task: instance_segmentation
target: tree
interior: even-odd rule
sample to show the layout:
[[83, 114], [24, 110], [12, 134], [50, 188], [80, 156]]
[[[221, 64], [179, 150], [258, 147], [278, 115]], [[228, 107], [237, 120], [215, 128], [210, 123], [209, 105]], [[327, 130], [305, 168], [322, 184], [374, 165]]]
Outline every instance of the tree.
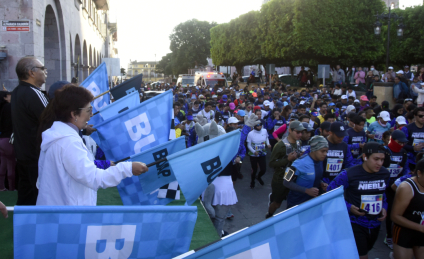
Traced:
[[156, 73], [162, 73], [165, 75], [171, 75], [171, 76], [175, 74], [172, 69], [172, 53], [168, 53], [167, 55], [162, 57], [162, 58], [158, 63], [156, 67]]
[[174, 28], [173, 32], [170, 36], [171, 43], [170, 48], [172, 52], [172, 69], [176, 74], [187, 73], [188, 69], [193, 67], [207, 64], [207, 57], [210, 57], [210, 29], [217, 24], [214, 22], [210, 23], [206, 21], [200, 21], [196, 19], [192, 19], [178, 25]]

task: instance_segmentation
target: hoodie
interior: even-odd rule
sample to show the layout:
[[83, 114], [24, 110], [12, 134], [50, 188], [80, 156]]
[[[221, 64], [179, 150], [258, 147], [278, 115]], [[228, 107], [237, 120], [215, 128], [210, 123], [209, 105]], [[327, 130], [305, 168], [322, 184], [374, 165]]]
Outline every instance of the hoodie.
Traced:
[[95, 206], [97, 202], [97, 189], [117, 186], [124, 178], [132, 176], [132, 163], [128, 162], [123, 162], [116, 165], [105, 170], [97, 168], [94, 163], [94, 158], [87, 148], [84, 144], [76, 129], [62, 122], [56, 121], [51, 128], [42, 133], [42, 140], [40, 157], [38, 162], [39, 174], [37, 185], [39, 192], [36, 205], [78, 205]]

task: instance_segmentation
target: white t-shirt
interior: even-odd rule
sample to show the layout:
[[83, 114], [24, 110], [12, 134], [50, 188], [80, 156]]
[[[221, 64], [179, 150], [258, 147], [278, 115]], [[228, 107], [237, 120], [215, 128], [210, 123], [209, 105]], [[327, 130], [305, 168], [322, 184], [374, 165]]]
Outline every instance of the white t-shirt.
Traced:
[[213, 110], [208, 111], [210, 112], [205, 112], [205, 110], [204, 109], [199, 112], [207, 119], [208, 123], [209, 123], [213, 120], [215, 115]]

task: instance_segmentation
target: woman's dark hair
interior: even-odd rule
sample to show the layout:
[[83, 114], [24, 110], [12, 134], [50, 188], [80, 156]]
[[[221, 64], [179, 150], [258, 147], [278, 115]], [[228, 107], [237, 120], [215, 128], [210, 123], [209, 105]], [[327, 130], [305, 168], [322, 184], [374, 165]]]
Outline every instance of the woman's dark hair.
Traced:
[[1, 111], [2, 110], [4, 105], [7, 103], [8, 103], [4, 98], [8, 96], [6, 95], [11, 95], [11, 92], [4, 91], [0, 91], [0, 113]]
[[414, 115], [413, 112], [408, 112], [405, 116], [406, 119], [409, 120], [413, 120], [414, 119]]
[[416, 105], [412, 104], [411, 104], [407, 106], [406, 111], [411, 112], [409, 111], [413, 111], [416, 107]]
[[42, 113], [40, 119], [40, 125], [38, 131], [38, 139], [40, 146], [42, 141], [42, 133], [53, 125], [54, 121], [60, 121], [66, 123], [70, 121], [72, 117], [71, 112], [73, 112], [78, 116], [81, 112], [81, 108], [85, 107], [89, 103], [93, 101], [93, 97], [92, 93], [85, 88], [79, 86], [75, 84], [67, 84], [62, 88], [55, 91], [55, 96], [49, 103]]
[[403, 109], [404, 108], [402, 104], [396, 104], [392, 110], [393, 116], [394, 114], [396, 118], [398, 116], [401, 115], [403, 114], [398, 114], [398, 110], [401, 109]]
[[355, 115], [351, 120], [354, 124], [361, 124], [359, 123], [364, 122], [365, 124], [366, 120], [364, 117], [363, 117], [356, 114]]
[[272, 119], [274, 119], [274, 112], [276, 111], [280, 112], [281, 115], [281, 109], [277, 107], [273, 109], [270, 114]]
[[292, 110], [292, 107], [288, 105], [287, 105], [283, 108], [282, 115], [286, 120], [289, 118], [290, 114], [289, 115], [289, 110]]

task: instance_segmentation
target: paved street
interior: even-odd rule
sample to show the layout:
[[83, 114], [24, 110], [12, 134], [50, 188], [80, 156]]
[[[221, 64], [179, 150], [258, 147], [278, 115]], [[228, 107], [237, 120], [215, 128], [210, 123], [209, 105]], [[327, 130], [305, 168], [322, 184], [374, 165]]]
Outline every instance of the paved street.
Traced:
[[[246, 227], [249, 227], [262, 221], [265, 220], [265, 214], [267, 211], [268, 195], [271, 191], [271, 181], [273, 173], [273, 169], [268, 168], [266, 173], [263, 178], [265, 185], [261, 186], [257, 181], [254, 189], [250, 189], [250, 176], [251, 170], [249, 158], [246, 156], [242, 166], [242, 173], [244, 176], [243, 180], [238, 179], [235, 185], [235, 189], [238, 197], [238, 202], [232, 209], [234, 216], [232, 220], [227, 220], [224, 229], [230, 233], [237, 231]], [[376, 243], [374, 248], [370, 253], [368, 258], [372, 259], [376, 258], [383, 259], [389, 258], [390, 249], [383, 243], [385, 232], [384, 224], [381, 229], [379, 238]], [[271, 155], [268, 155], [267, 162], [269, 161]], [[282, 206], [282, 208], [286, 207], [285, 201]], [[281, 208], [275, 213], [279, 213], [282, 209]]]

